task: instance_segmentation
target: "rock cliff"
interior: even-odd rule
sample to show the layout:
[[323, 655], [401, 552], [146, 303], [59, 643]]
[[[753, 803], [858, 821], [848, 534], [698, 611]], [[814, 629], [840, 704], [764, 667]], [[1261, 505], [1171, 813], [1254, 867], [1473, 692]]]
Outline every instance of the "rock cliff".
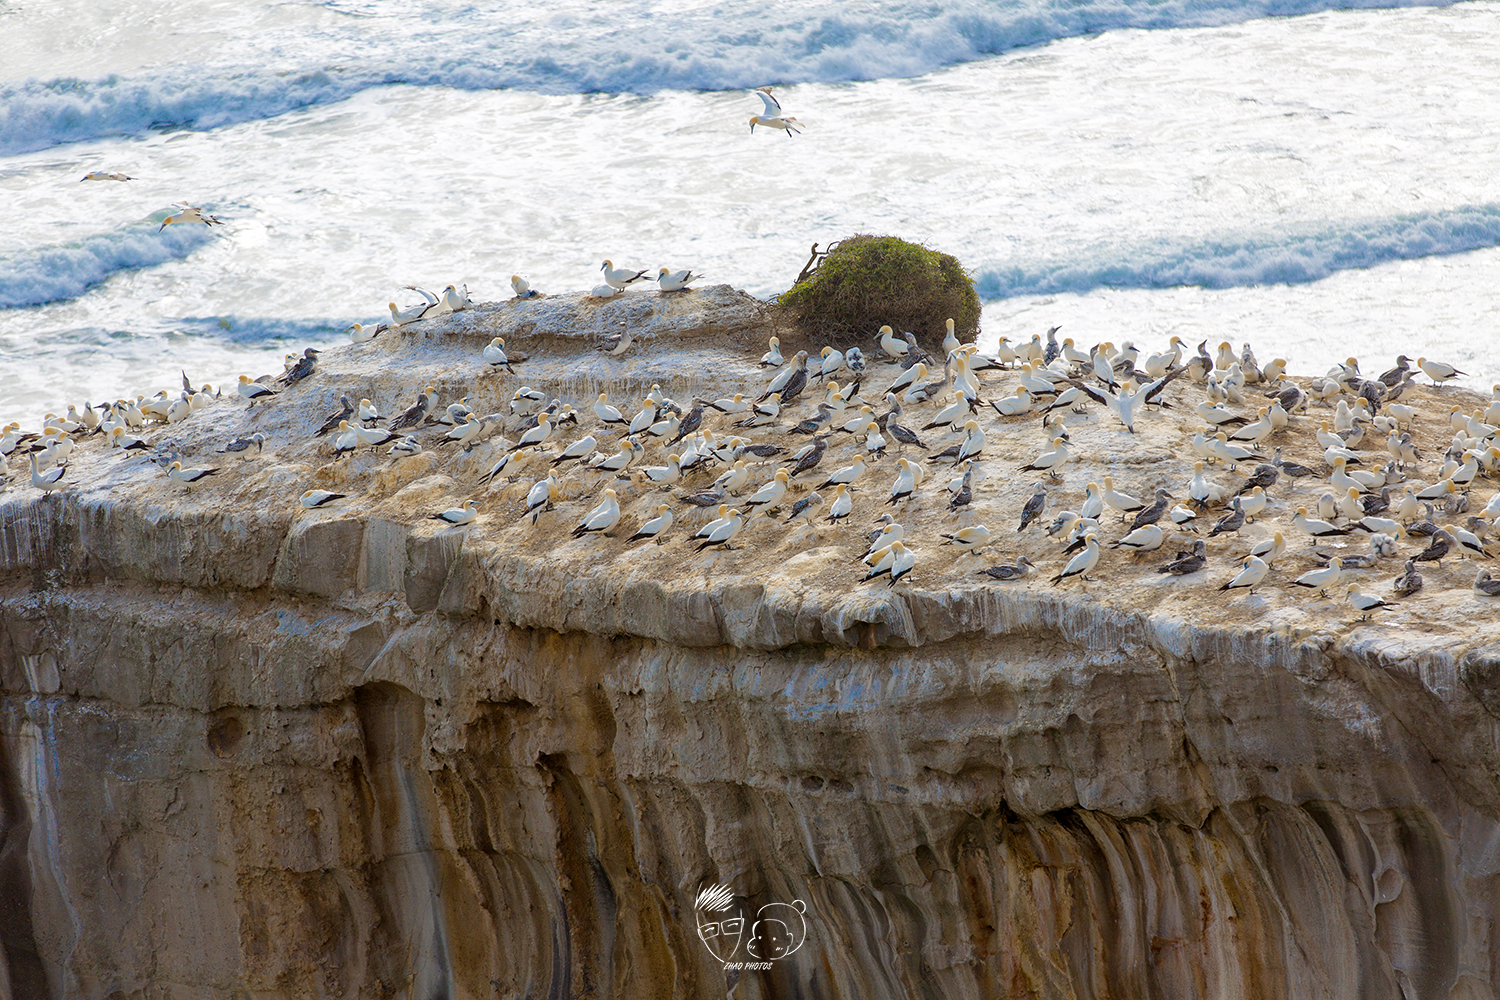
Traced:
[[[522, 382], [577, 407], [586, 433], [600, 391], [629, 411], [653, 384], [678, 400], [755, 388], [770, 320], [758, 302], [722, 286], [688, 294], [496, 302], [323, 354], [314, 376], [253, 407], [231, 396], [148, 436], [159, 449], [223, 468], [206, 486], [178, 486], [146, 460], [80, 444], [63, 491], [46, 497], [17, 478], [0, 513], [0, 997], [115, 998], [762, 998], [1482, 998], [1500, 990], [1500, 647], [1496, 605], [1470, 592], [1473, 567], [1453, 557], [1428, 571], [1425, 591], [1373, 621], [1287, 581], [1318, 563], [1294, 531], [1274, 584], [1248, 595], [1219, 592], [1248, 545], [1235, 535], [1211, 540], [1209, 570], [1184, 579], [1154, 573], [1158, 558], [1109, 553], [1092, 580], [1049, 586], [1059, 547], [1036, 529], [1013, 530], [1033, 480], [1014, 472], [1047, 441], [1038, 419], [993, 420], [969, 520], [989, 523], [1001, 555], [1028, 554], [1045, 573], [1002, 584], [974, 572], [993, 561], [936, 545], [958, 523], [936, 473], [899, 514], [922, 559], [908, 582], [859, 584], [865, 531], [881, 510], [894, 461], [878, 462], [847, 526], [784, 527], [756, 520], [736, 549], [697, 553], [684, 538], [709, 512], [658, 545], [568, 533], [597, 500], [602, 476], [575, 470], [534, 527], [521, 511], [545, 460], [480, 484], [515, 435], [505, 430], [468, 452], [434, 442], [409, 459], [365, 449], [335, 462], [315, 430], [344, 393], [399, 413], [426, 383], [482, 413], [503, 412]], [[1067, 415], [1076, 453], [1046, 519], [1106, 472], [1135, 494], [1187, 482], [1192, 405], [1145, 417], [1133, 436], [1107, 415]], [[1448, 408], [1476, 398], [1447, 388], [1419, 392], [1419, 446], [1442, 453]], [[618, 487], [631, 531], [667, 495], [640, 481]], [[479, 352], [497, 334], [522, 361], [515, 375], [485, 371]], [[483, 500], [476, 523], [454, 528], [427, 516], [470, 496]], [[618, 359], [590, 348], [625, 323], [638, 343]], [[262, 432], [264, 452], [214, 456], [225, 439]], [[319, 511], [296, 503], [314, 486], [351, 495]], [[699, 890], [720, 883], [736, 893], [729, 910], [703, 906]], [[1313, 465], [1320, 447], [1288, 437], [1287, 454]], [[1358, 576], [1380, 594], [1400, 562]], [[1015, 376], [985, 372], [998, 395]]]

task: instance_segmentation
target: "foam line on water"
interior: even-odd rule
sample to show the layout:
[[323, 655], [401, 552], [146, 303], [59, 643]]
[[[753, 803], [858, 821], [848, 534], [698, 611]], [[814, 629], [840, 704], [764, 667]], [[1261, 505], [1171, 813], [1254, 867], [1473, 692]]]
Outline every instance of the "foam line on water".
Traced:
[[296, 109], [338, 101], [370, 88], [396, 84], [476, 90], [510, 88], [553, 94], [607, 92], [648, 94], [663, 90], [727, 90], [776, 83], [832, 82], [913, 77], [1025, 47], [1110, 30], [1210, 27], [1270, 16], [1300, 15], [1336, 9], [1447, 5], [1451, 0], [997, 0], [954, 8], [917, 2], [780, 4], [733, 0], [707, 9], [668, 12], [648, 7], [610, 7], [604, 31], [597, 9], [541, 6], [524, 16], [459, 4], [414, 10], [398, 6], [379, 16], [350, 16], [341, 30], [242, 38], [235, 47], [191, 53], [193, 60], [134, 75], [23, 81], [0, 86], [0, 155], [13, 155], [56, 145], [165, 128], [203, 129], [279, 116]]
[[1102, 288], [1162, 289], [1179, 286], [1198, 286], [1215, 289], [1276, 284], [1299, 284], [1317, 281], [1343, 270], [1365, 268], [1391, 262], [1463, 253], [1500, 246], [1500, 205], [1476, 205], [1380, 219], [1361, 220], [1335, 227], [1184, 242], [1160, 241], [1134, 246], [1113, 246], [1059, 258], [1000, 265], [981, 265], [973, 269], [978, 293], [986, 301], [1026, 296], [1089, 292]]

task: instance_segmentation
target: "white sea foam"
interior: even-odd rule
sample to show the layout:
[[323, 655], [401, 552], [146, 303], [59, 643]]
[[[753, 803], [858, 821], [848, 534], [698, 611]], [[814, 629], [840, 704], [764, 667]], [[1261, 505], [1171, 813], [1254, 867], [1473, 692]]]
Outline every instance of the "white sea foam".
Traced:
[[1113, 245], [1096, 253], [975, 268], [977, 292], [986, 300], [1064, 293], [1087, 293], [1100, 288], [1160, 289], [1192, 285], [1215, 289], [1274, 284], [1299, 284], [1317, 281], [1343, 270], [1367, 268], [1390, 262], [1456, 254], [1500, 245], [1500, 205], [1481, 205], [1384, 218], [1348, 220], [1314, 229], [1185, 242], [1161, 240], [1129, 246]]
[[0, 257], [0, 309], [33, 306], [75, 298], [119, 273], [150, 267], [187, 256], [213, 238], [204, 226], [174, 226], [158, 232], [159, 221], [150, 221], [88, 236], [71, 243], [25, 249]]
[[[223, 6], [208, 8], [212, 23], [179, 23], [173, 35], [191, 39], [198, 28], [209, 41], [181, 46], [188, 57], [149, 68], [134, 68], [135, 53], [114, 54], [133, 71], [101, 76], [37, 77], [0, 86], [0, 156], [84, 140], [170, 128], [202, 129], [276, 116], [391, 84], [481, 89], [512, 88], [550, 94], [606, 92], [648, 94], [663, 90], [724, 90], [778, 83], [834, 82], [913, 77], [1022, 47], [1122, 28], [1160, 29], [1227, 24], [1260, 17], [1362, 7], [1444, 6], [1446, 0], [1007, 0], [949, 6], [899, 0], [874, 3], [802, 4], [735, 1], [666, 10], [655, 5], [558, 3], [496, 12], [467, 5], [328, 5], [347, 16], [303, 30], [225, 30]], [[96, 54], [89, 66], [110, 65], [108, 48]], [[11, 37], [11, 53], [26, 41]]]

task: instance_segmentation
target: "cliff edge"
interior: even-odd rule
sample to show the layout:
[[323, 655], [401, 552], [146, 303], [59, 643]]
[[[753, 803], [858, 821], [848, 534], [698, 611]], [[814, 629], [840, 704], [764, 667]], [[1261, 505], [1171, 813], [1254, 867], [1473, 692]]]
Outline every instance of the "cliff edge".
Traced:
[[[610, 456], [625, 437], [593, 414], [601, 392], [630, 418], [653, 387], [688, 415], [696, 400], [758, 394], [776, 372], [756, 366], [773, 326], [762, 303], [724, 286], [677, 295], [565, 296], [485, 304], [322, 354], [312, 375], [253, 405], [228, 392], [183, 421], [141, 431], [161, 463], [81, 438], [61, 491], [46, 495], [14, 476], [0, 513], [0, 996], [117, 998], [494, 997], [1249, 997], [1482, 998], [1500, 989], [1500, 626], [1500, 603], [1470, 589], [1480, 557], [1445, 556], [1416, 595], [1397, 601], [1389, 582], [1429, 539], [1396, 537], [1400, 556], [1348, 571], [1327, 595], [1291, 582], [1332, 555], [1369, 552], [1364, 535], [1309, 541], [1288, 519], [1327, 488], [1317, 402], [1266, 441], [1319, 478], [1280, 477], [1264, 513], [1236, 531], [1207, 537], [1223, 506], [1210, 504], [1155, 552], [1108, 551], [1087, 578], [1048, 582], [1067, 562], [1043, 528], [1105, 477], [1138, 498], [1164, 487], [1185, 503], [1204, 388], [1179, 377], [1130, 432], [1104, 409], [973, 415], [987, 435], [968, 507], [950, 510], [952, 468], [912, 445], [899, 453], [931, 471], [909, 500], [887, 505], [899, 448], [871, 459], [844, 523], [752, 517], [730, 548], [700, 551], [687, 537], [719, 512], [680, 500], [726, 470], [692, 471], [665, 492], [640, 473], [680, 447], [643, 431], [644, 455], [623, 477], [553, 460], [586, 433]], [[449, 425], [418, 425], [415, 455], [362, 446], [337, 459], [319, 428], [344, 395], [397, 415], [427, 387], [489, 420], [470, 447], [444, 442]], [[748, 461], [740, 505], [806, 440], [786, 431], [827, 397], [815, 379], [794, 408], [752, 430], [705, 406], [701, 428], [787, 449]], [[1430, 485], [1455, 432], [1451, 411], [1485, 406], [1462, 388], [1413, 389], [1415, 483]], [[907, 580], [863, 582], [867, 532], [890, 510], [918, 559]], [[485, 480], [523, 435], [524, 386], [577, 412], [552, 438]], [[1072, 452], [1038, 524], [1015, 530], [1040, 473], [1020, 471], [1062, 431]], [[1286, 550], [1254, 592], [1221, 591], [1254, 544], [1285, 528]], [[781, 511], [868, 448], [865, 434], [834, 434], [818, 469], [793, 481]], [[612, 488], [623, 513], [613, 538], [572, 531]], [[874, 412], [899, 369], [872, 350], [862, 389]], [[1155, 570], [1201, 537], [1208, 566], [1184, 577]], [[557, 468], [558, 497], [534, 522], [525, 512], [533, 483]], [[961, 554], [941, 536], [982, 523], [994, 539], [980, 554]], [[626, 540], [665, 502], [677, 518], [661, 542]], [[978, 570], [1025, 554], [1038, 568], [1023, 580], [999, 583]], [[1351, 579], [1394, 605], [1364, 617], [1342, 598]], [[170, 457], [220, 472], [189, 487], [162, 474]], [[939, 403], [908, 403], [901, 420], [931, 442], [946, 429], [921, 430]], [[1019, 372], [979, 371], [985, 400], [1013, 392]], [[1257, 465], [1209, 463], [1212, 481], [1234, 491]], [[477, 499], [479, 518], [457, 527], [430, 516]], [[1496, 493], [1482, 473], [1463, 491], [1474, 514]], [[636, 341], [619, 358], [593, 348], [624, 328]], [[316, 510], [297, 502], [309, 488], [348, 495]], [[1106, 509], [1097, 525], [1106, 546], [1128, 528]], [[480, 358], [501, 336], [514, 373]], [[1373, 434], [1358, 452], [1376, 469], [1388, 460]], [[220, 455], [226, 440], [257, 434], [264, 446]], [[1436, 506], [1438, 527], [1466, 523]]]

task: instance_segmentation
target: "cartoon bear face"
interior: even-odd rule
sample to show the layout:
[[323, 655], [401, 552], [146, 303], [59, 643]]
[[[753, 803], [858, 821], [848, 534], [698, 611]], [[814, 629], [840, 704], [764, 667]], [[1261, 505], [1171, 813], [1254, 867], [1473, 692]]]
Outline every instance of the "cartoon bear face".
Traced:
[[761, 907], [745, 944], [747, 953], [757, 959], [764, 961], [779, 959], [796, 952], [807, 936], [804, 915], [806, 904], [797, 899], [793, 904], [771, 903]]

